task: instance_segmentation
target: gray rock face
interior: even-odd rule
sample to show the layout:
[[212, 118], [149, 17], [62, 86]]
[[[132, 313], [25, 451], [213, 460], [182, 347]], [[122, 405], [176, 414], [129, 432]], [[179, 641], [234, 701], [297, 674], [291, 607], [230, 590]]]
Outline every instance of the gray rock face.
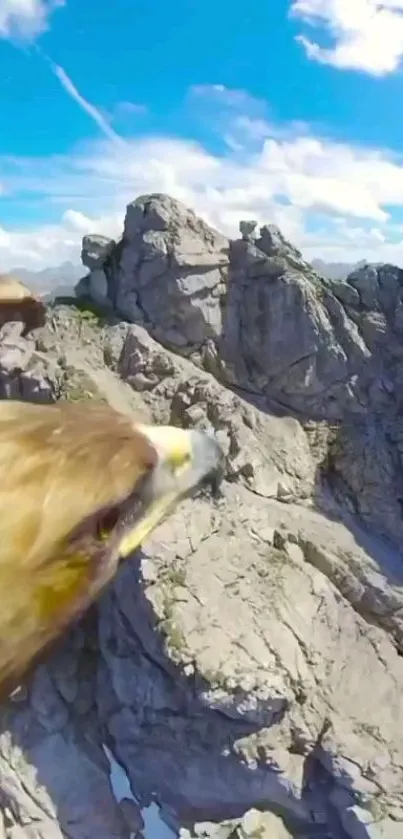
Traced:
[[[110, 274], [110, 249], [95, 265], [93, 298], [108, 294], [118, 312], [130, 321], [141, 323], [163, 344], [187, 355], [195, 351], [205, 352], [209, 344], [214, 346], [223, 379], [272, 401], [276, 400], [290, 409], [339, 419], [346, 410], [360, 410], [357, 378], [371, 355], [353, 320], [348, 318], [342, 306], [325, 281], [319, 277], [273, 225], [264, 225], [254, 243], [251, 238], [256, 223], [241, 222], [243, 239], [231, 244], [178, 202], [164, 195], [152, 195], [139, 198], [128, 206], [122, 241], [114, 250], [115, 272]], [[87, 237], [82, 248], [88, 251]]]
[[[359, 265], [344, 282], [326, 280], [316, 273], [274, 225], [264, 225], [258, 234], [252, 222], [241, 222], [241, 239], [230, 243], [198, 219], [181, 204], [162, 194], [141, 197], [128, 207], [123, 239], [104, 264], [109, 298], [126, 319], [142, 324], [156, 340], [190, 358], [222, 382], [244, 394], [262, 410], [274, 410], [340, 425], [340, 433], [331, 453], [332, 480], [344, 498], [348, 496], [362, 517], [389, 538], [402, 542], [403, 524], [400, 500], [403, 496], [403, 475], [398, 442], [401, 437], [400, 394], [403, 381], [403, 271], [391, 265]], [[137, 389], [151, 387], [140, 370], [135, 375]]]
[[315, 479], [316, 465], [310, 451], [308, 439], [299, 422], [293, 418], [281, 419], [264, 413], [232, 393], [223, 389], [211, 375], [197, 368], [188, 360], [179, 358], [163, 348], [149, 336], [144, 328], [134, 325], [127, 328], [116, 370], [136, 391], [140, 391], [145, 402], [158, 421], [172, 423], [186, 427], [198, 426], [216, 433], [226, 455], [226, 474], [229, 480], [238, 480], [262, 497], [273, 497], [308, 498], [312, 493]]
[[181, 829], [179, 836], [182, 839], [199, 839], [199, 837], [208, 837], [212, 839], [246, 839], [252, 839], [257, 836], [266, 837], [269, 839], [290, 839], [291, 835], [285, 827], [282, 821], [272, 813], [268, 812], [263, 813], [253, 809], [246, 812], [242, 818], [231, 820], [226, 820], [218, 824], [211, 822], [206, 822], [196, 823], [192, 831], [185, 829]]
[[[164, 807], [179, 810], [181, 820], [222, 820], [254, 806], [280, 810], [293, 836], [317, 834], [343, 837], [343, 822], [360, 827], [359, 807], [369, 820], [377, 805], [380, 830], [387, 825], [389, 811], [399, 815], [402, 776], [386, 755], [400, 750], [400, 700], [401, 660], [378, 618], [381, 588], [387, 599], [385, 579], [376, 575], [374, 560], [358, 549], [353, 536], [343, 526], [324, 521], [318, 514], [274, 501], [251, 504], [248, 490], [227, 488], [224, 504], [215, 510], [207, 503], [185, 508], [161, 529], [145, 550], [140, 578], [142, 594], [133, 592], [129, 565], [117, 583], [102, 645], [107, 663], [105, 680], [118, 695], [109, 697], [109, 708], [122, 708], [113, 717], [112, 735], [119, 759], [128, 767], [131, 755], [141, 742], [140, 765], [130, 765], [129, 774], [136, 790], [144, 785], [144, 769], [158, 784]], [[133, 637], [147, 653], [140, 680], [137, 667], [129, 678], [128, 662], [136, 653]], [[356, 704], [368, 672], [372, 674], [373, 689]], [[274, 547], [265, 540], [269, 521], [278, 528]], [[154, 731], [148, 720], [159, 718], [159, 725]], [[121, 652], [119, 660], [107, 650], [116, 648]], [[156, 624], [162, 630], [159, 639], [154, 632]], [[190, 762], [180, 756], [192, 754]]]
[[339, 419], [345, 411], [358, 409], [356, 377], [370, 357], [369, 353], [354, 323], [347, 318], [342, 306], [300, 256], [288, 246], [282, 251], [282, 238], [266, 228], [255, 245], [241, 241], [234, 242], [231, 247], [229, 285], [219, 355], [225, 366], [226, 377], [234, 384], [265, 398], [267, 404], [274, 401], [305, 414]]
[[[33, 339], [22, 338], [19, 330], [3, 327], [1, 341], [0, 366], [0, 399], [13, 399], [46, 402], [54, 401], [54, 392], [50, 372], [50, 368], [55, 366], [36, 351]], [[13, 327], [9, 323], [7, 327]]]
[[[122, 242], [94, 256], [85, 293], [107, 299], [117, 315], [101, 318], [83, 306], [49, 306], [46, 325], [25, 340], [11, 327], [0, 336], [1, 398], [106, 399], [117, 409], [146, 419], [207, 428], [219, 438], [227, 457], [221, 498], [213, 502], [203, 496], [185, 503], [122, 568], [114, 584], [35, 675], [26, 692], [17, 693], [2, 710], [0, 734], [0, 835], [8, 839], [140, 837], [144, 826], [138, 809], [156, 801], [181, 838], [242, 839], [400, 839], [403, 829], [403, 568], [401, 552], [373, 532], [402, 540], [402, 440], [400, 398], [403, 382], [403, 298], [400, 271], [392, 266], [361, 266], [345, 284], [322, 280], [273, 225], [255, 233], [243, 226], [244, 239], [230, 243], [171, 198], [155, 195], [140, 198], [128, 207]], [[138, 803], [114, 800], [105, 745], [126, 770]]]
[[106, 271], [102, 268], [95, 268], [85, 277], [81, 279], [75, 288], [75, 294], [77, 298], [90, 298], [97, 304], [110, 308], [111, 304], [108, 295], [109, 293], [108, 278]]
[[225, 295], [228, 245], [227, 240], [196, 217], [192, 211], [166, 196], [141, 196], [127, 208], [115, 293], [117, 311], [130, 320], [142, 322], [167, 345], [182, 349], [199, 347], [209, 338], [217, 338], [221, 330], [221, 297]]
[[99, 235], [92, 234], [83, 237], [81, 257], [83, 264], [91, 270], [94, 270], [100, 268], [116, 246], [116, 244], [114, 240]]
[[344, 496], [348, 495], [363, 519], [378, 531], [399, 542], [403, 535], [403, 525], [401, 499], [403, 495], [403, 476], [401, 454], [402, 427], [400, 401], [403, 349], [403, 334], [399, 331], [401, 303], [403, 296], [403, 270], [391, 265], [364, 265], [348, 277], [343, 291], [345, 312], [350, 322], [354, 322], [371, 355], [370, 363], [366, 367], [360, 383], [359, 398], [361, 406], [365, 408], [361, 415], [345, 416], [331, 452], [332, 477], [335, 487]]
[[253, 241], [255, 238], [255, 231], [257, 226], [257, 222], [253, 220], [248, 221], [246, 220], [241, 220], [239, 224], [239, 231], [241, 234], [243, 240], [248, 241]]
[[87, 620], [80, 629], [75, 630], [58, 652], [58, 659], [51, 659], [48, 667], [38, 669], [30, 687], [28, 698], [5, 706], [2, 710], [0, 744], [2, 835], [6, 839], [60, 839], [67, 836], [78, 837], [100, 836], [104, 839], [129, 839], [130, 831], [119, 805], [112, 795], [108, 776], [109, 764], [102, 746], [103, 741], [94, 705], [96, 670], [90, 639], [94, 636], [94, 626]]

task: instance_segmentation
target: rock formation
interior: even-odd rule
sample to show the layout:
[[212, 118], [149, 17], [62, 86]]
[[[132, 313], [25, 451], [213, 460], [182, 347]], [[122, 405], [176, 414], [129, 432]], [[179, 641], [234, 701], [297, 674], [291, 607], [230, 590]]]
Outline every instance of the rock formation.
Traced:
[[133, 801], [116, 802], [109, 783], [107, 748], [124, 768], [141, 808], [156, 800], [166, 820], [183, 839], [192, 837], [289, 839], [399, 839], [403, 830], [403, 565], [398, 545], [403, 533], [399, 377], [403, 354], [403, 274], [392, 266], [360, 267], [342, 284], [322, 279], [275, 227], [241, 223], [241, 239], [230, 242], [168, 196], [151, 195], [129, 204], [121, 242], [86, 236], [83, 243], [83, 263], [91, 270], [77, 288], [80, 300], [49, 305], [45, 324], [25, 339], [11, 332], [1, 338], [0, 365], [1, 396], [34, 399], [108, 399], [117, 409], [179, 424], [208, 427], [219, 437], [227, 456], [222, 496], [214, 503], [203, 497], [185, 503], [122, 569], [115, 583], [35, 675], [26, 692], [17, 693], [3, 710], [0, 736], [1, 810], [0, 835], [8, 839], [49, 839], [55, 837], [118, 839], [141, 834], [142, 819]]

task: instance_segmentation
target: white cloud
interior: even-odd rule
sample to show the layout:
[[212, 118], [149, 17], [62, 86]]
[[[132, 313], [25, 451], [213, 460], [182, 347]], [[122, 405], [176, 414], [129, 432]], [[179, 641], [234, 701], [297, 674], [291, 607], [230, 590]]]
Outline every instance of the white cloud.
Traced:
[[291, 0], [291, 15], [306, 23], [309, 27], [325, 30], [325, 34], [330, 37], [333, 43], [332, 47], [324, 47], [302, 34], [297, 38], [305, 49], [307, 55], [310, 59], [342, 69], [359, 70], [378, 77], [394, 72], [399, 68], [403, 54], [403, 0]]
[[99, 218], [87, 216], [74, 210], [67, 210], [62, 215], [59, 222], [54, 224], [46, 224], [29, 229], [7, 230], [0, 226], [0, 262], [2, 272], [15, 268], [23, 267], [36, 271], [48, 266], [55, 266], [70, 260], [77, 262], [80, 251], [82, 238], [86, 233], [91, 232], [112, 236], [119, 236], [122, 229], [124, 213]]
[[30, 41], [33, 40], [43, 33], [48, 28], [48, 20], [55, 9], [64, 5], [64, 0], [0, 0], [0, 38], [5, 39], [12, 39], [16, 38]]
[[345, 145], [304, 133], [292, 134], [286, 127], [261, 141], [259, 150], [228, 151], [224, 156], [213, 155], [196, 143], [177, 139], [152, 137], [128, 141], [123, 155], [115, 142], [107, 140], [84, 146], [69, 157], [56, 157], [52, 159], [0, 159], [0, 178], [6, 187], [7, 199], [35, 200], [41, 192], [43, 205], [57, 222], [23, 230], [0, 227], [0, 262], [3, 270], [22, 264], [38, 268], [78, 257], [82, 234], [93, 231], [116, 236], [121, 229], [126, 204], [140, 194], [154, 191], [167, 192], [192, 207], [208, 221], [230, 235], [236, 235], [240, 218], [256, 218], [259, 223], [275, 222], [307, 255], [350, 260], [363, 257], [403, 261], [403, 241], [401, 228], [394, 219], [391, 208], [403, 208], [403, 162], [384, 152]]
[[[403, 213], [403, 159], [389, 152], [339, 143], [328, 138], [316, 136], [302, 123], [273, 124], [261, 104], [242, 91], [231, 91], [220, 85], [192, 90], [190, 100], [203, 100], [209, 125], [217, 126], [217, 120], [208, 111], [209, 100], [216, 109], [222, 130], [218, 136], [222, 152], [213, 154], [194, 141], [154, 136], [125, 140], [123, 150], [112, 129], [99, 142], [83, 144], [70, 155], [47, 158], [0, 158], [0, 180], [5, 195], [0, 200], [0, 264], [4, 270], [23, 264], [32, 268], [59, 263], [64, 259], [78, 259], [82, 234], [93, 231], [115, 236], [121, 231], [126, 204], [140, 194], [157, 191], [169, 193], [194, 209], [213, 225], [230, 235], [237, 235], [239, 219], [254, 218], [260, 223], [274, 222], [307, 255], [350, 261], [365, 258], [403, 262], [403, 238], [400, 223]], [[40, 201], [41, 216], [52, 219], [52, 224], [12, 230], [7, 224], [7, 207], [11, 201], [22, 209]], [[83, 98], [67, 77], [62, 76], [73, 98], [82, 106]], [[99, 123], [99, 113], [89, 115]]]

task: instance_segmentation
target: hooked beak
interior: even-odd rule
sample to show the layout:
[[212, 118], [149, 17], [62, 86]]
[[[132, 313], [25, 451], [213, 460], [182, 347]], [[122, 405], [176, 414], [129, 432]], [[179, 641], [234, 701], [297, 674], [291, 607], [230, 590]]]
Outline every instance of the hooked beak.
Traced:
[[194, 429], [182, 429], [171, 426], [152, 426], [142, 425], [137, 427], [157, 450], [158, 462], [136, 491], [136, 503], [134, 512], [129, 513], [119, 543], [118, 551], [121, 558], [125, 558], [135, 550], [146, 538], [173, 510], [181, 500], [193, 494], [201, 485], [209, 483], [216, 491], [224, 474], [224, 455], [219, 443], [205, 432]]

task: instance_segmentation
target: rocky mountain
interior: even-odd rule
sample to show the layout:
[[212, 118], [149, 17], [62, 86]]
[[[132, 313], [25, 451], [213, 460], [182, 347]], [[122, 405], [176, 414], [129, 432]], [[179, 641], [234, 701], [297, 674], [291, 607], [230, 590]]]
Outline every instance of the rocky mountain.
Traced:
[[241, 238], [230, 242], [179, 203], [164, 195], [147, 195], [128, 205], [121, 241], [84, 237], [82, 259], [89, 272], [76, 288], [80, 299], [49, 304], [46, 324], [23, 340], [12, 324], [3, 327], [0, 345], [0, 386], [2, 398], [46, 399], [107, 399], [115, 408], [159, 421], [210, 428], [227, 452], [222, 497], [214, 502], [202, 497], [185, 503], [122, 568], [114, 584], [35, 675], [27, 690], [13, 696], [3, 709], [0, 745], [2, 835], [8, 839], [139, 837], [143, 824], [137, 805], [126, 797], [118, 804], [111, 790], [106, 746], [125, 770], [140, 808], [157, 801], [164, 819], [184, 839], [192, 837], [298, 839], [399, 839], [403, 829], [403, 567], [401, 551], [403, 499], [401, 381], [403, 370], [403, 271], [391, 265], [361, 267], [339, 284], [319, 275], [275, 227], [240, 223]]

